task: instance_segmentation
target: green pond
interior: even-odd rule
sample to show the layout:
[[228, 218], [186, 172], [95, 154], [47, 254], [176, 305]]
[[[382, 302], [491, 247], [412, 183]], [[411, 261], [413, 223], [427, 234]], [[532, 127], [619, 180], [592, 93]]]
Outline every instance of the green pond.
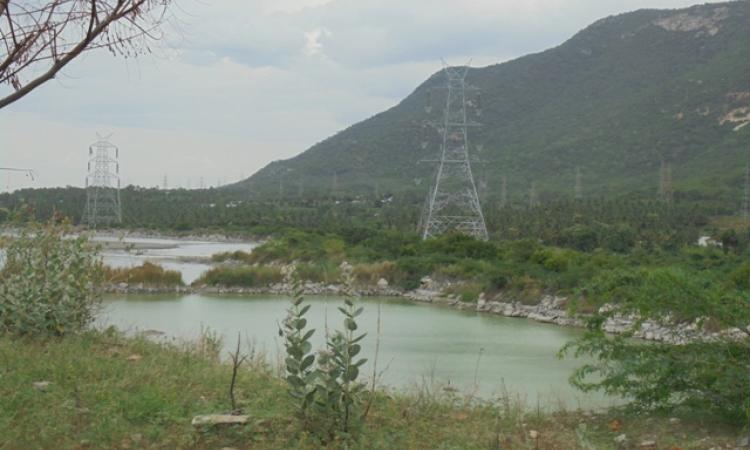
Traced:
[[[568, 341], [579, 335], [581, 331], [524, 320], [486, 315], [388, 298], [366, 298], [361, 300], [365, 310], [359, 320], [360, 330], [369, 333], [363, 344], [363, 353], [369, 360], [362, 372], [371, 376], [378, 331], [378, 311], [380, 307], [380, 346], [377, 360], [380, 384], [393, 389], [428, 389], [441, 392], [457, 390], [459, 394], [471, 393], [485, 399], [508, 395], [521, 400], [530, 408], [594, 408], [607, 406], [615, 402], [597, 394], [584, 394], [569, 386], [568, 377], [582, 361], [569, 358], [557, 359], [558, 350]], [[278, 333], [278, 325], [285, 316], [289, 298], [277, 296], [240, 296], [194, 294], [190, 295], [135, 295], [107, 297], [99, 322], [101, 326], [113, 325], [130, 332], [157, 330], [164, 333], [164, 339], [195, 339], [205, 327], [224, 337], [225, 353], [236, 344], [237, 334], [241, 333], [243, 346], [265, 353], [271, 364], [278, 365], [283, 351], [283, 343]], [[340, 328], [342, 319], [337, 309], [344, 299], [328, 297], [312, 297], [307, 300], [313, 305], [306, 318], [316, 330], [314, 342], [316, 349], [322, 346], [326, 326], [330, 329]]]

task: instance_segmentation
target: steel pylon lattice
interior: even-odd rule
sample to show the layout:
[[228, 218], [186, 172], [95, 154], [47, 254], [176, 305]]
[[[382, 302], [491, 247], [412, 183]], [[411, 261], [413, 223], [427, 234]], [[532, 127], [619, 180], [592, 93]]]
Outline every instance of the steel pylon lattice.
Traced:
[[746, 221], [750, 220], [750, 166], [745, 166], [744, 188], [744, 192], [741, 213], [742, 218]]
[[98, 141], [89, 146], [89, 155], [88, 170], [86, 181], [87, 200], [82, 222], [94, 228], [99, 225], [110, 225], [114, 223], [121, 223], [122, 219], [120, 196], [119, 155], [119, 149], [104, 138], [99, 137]]
[[450, 67], [446, 65], [443, 71], [447, 80], [445, 103], [442, 121], [437, 125], [442, 139], [440, 150], [441, 154], [435, 176], [434, 183], [428, 197], [425, 217], [422, 222], [422, 239], [437, 236], [452, 231], [463, 233], [484, 240], [489, 239], [469, 158], [469, 144], [468, 127], [479, 125], [468, 119], [468, 101], [466, 97], [467, 84], [465, 80], [469, 67]]

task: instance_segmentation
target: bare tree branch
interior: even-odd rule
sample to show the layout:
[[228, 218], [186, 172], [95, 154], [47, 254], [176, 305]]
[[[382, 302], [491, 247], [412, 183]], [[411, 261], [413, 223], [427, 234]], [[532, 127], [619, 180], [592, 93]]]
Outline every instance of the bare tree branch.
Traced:
[[20, 99], [54, 77], [69, 63], [87, 50], [105, 47], [114, 55], [133, 56], [149, 51], [148, 42], [160, 38], [160, 32], [170, 0], [0, 0], [0, 85], [6, 84], [13, 88], [13, 92], [0, 99], [0, 109]]

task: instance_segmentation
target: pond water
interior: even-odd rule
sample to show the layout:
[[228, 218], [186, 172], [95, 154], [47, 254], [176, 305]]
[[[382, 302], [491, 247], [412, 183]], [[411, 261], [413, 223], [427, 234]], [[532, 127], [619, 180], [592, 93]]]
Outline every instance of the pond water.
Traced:
[[104, 264], [116, 268], [125, 268], [139, 266], [146, 262], [151, 262], [160, 265], [166, 269], [180, 271], [186, 284], [190, 284], [201, 276], [203, 272], [211, 268], [210, 257], [216, 253], [240, 251], [249, 252], [259, 244], [254, 242], [214, 242], [190, 240], [179, 240], [152, 238], [133, 238], [129, 237], [122, 240], [110, 237], [101, 237], [97, 236], [92, 239], [103, 244], [102, 256]]
[[[377, 327], [379, 306], [381, 319], [380, 346], [378, 358], [378, 371], [384, 370], [380, 383], [389, 387], [411, 389], [425, 386], [442, 391], [448, 385], [464, 393], [474, 390], [484, 399], [509, 394], [522, 398], [529, 407], [537, 407], [538, 403], [544, 407], [591, 408], [608, 406], [613, 402], [597, 394], [581, 394], [568, 384], [568, 377], [582, 361], [556, 358], [557, 352], [564, 343], [579, 335], [580, 331], [526, 320], [491, 316], [387, 298], [369, 298], [360, 300], [366, 308], [359, 320], [360, 330], [369, 333], [363, 344], [363, 353], [369, 360], [362, 372], [370, 377], [378, 334]], [[264, 352], [273, 364], [279, 364], [283, 343], [278, 334], [278, 324], [285, 316], [289, 298], [277, 296], [227, 296], [194, 294], [190, 295], [151, 295], [108, 296], [99, 325], [113, 325], [130, 332], [153, 330], [164, 332], [167, 337], [196, 339], [202, 327], [207, 327], [224, 337], [225, 353], [236, 343], [237, 334], [241, 333], [244, 346]], [[341, 316], [336, 307], [342, 304], [342, 298], [308, 298], [312, 306], [307, 318], [316, 330], [313, 348], [321, 348], [326, 325], [331, 329], [340, 328]]]

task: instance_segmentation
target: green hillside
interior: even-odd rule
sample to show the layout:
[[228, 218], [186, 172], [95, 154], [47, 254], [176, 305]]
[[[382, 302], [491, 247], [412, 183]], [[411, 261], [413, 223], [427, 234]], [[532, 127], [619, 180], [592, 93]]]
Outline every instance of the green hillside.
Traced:
[[[533, 180], [542, 200], [573, 195], [575, 168], [581, 167], [584, 194], [613, 196], [636, 193], [653, 196], [657, 190], [661, 159], [671, 160], [677, 199], [730, 199], [741, 191], [744, 167], [750, 160], [750, 120], [750, 1], [694, 6], [684, 10], [643, 10], [599, 20], [556, 48], [498, 65], [470, 69], [467, 81], [481, 90], [482, 115], [474, 118], [484, 125], [472, 133], [474, 155], [484, 163], [474, 166], [483, 196], [490, 199], [499, 195], [502, 177], [507, 177], [508, 196], [518, 202], [526, 196]], [[435, 166], [417, 162], [438, 155], [438, 133], [425, 123], [439, 118], [439, 100], [434, 92], [445, 82], [439, 71], [396, 106], [318, 143], [295, 158], [272, 163], [251, 177], [231, 187], [259, 197], [323, 194], [409, 193], [420, 198], [427, 192]], [[430, 115], [424, 110], [428, 102], [436, 106]]]

